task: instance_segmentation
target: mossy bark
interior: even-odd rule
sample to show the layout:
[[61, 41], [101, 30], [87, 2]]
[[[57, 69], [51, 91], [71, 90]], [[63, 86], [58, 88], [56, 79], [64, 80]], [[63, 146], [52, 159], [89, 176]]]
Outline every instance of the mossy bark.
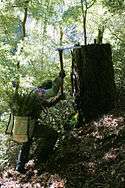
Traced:
[[101, 115], [106, 113], [111, 110], [114, 106], [115, 96], [115, 91], [114, 72], [112, 60], [112, 53], [110, 44], [93, 44], [85, 46], [81, 46], [81, 48], [74, 49], [72, 55], [73, 59], [72, 60], [72, 64], [73, 86], [73, 94], [75, 97], [75, 103], [80, 116], [81, 121], [84, 117], [87, 121], [90, 120], [95, 119]]

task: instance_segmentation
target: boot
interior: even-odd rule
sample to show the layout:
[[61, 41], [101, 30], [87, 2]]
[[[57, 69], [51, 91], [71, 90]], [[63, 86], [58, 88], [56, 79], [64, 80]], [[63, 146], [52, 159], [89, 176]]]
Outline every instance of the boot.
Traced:
[[21, 148], [19, 152], [17, 161], [16, 166], [16, 171], [20, 172], [21, 173], [25, 173], [26, 172], [25, 168], [25, 164], [28, 162], [29, 154], [30, 149], [31, 141], [27, 141], [29, 142], [24, 143]]

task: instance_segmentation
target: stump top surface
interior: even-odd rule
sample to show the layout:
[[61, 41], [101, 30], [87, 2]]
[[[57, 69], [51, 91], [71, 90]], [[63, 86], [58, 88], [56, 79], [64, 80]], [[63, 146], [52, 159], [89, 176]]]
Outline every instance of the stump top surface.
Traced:
[[100, 48], [109, 49], [110, 48], [111, 50], [111, 45], [108, 43], [104, 44], [94, 44], [82, 45], [78, 46], [82, 48], [78, 48], [74, 49], [74, 51], [84, 49], [89, 49], [87, 50], [91, 49], [95, 49]]

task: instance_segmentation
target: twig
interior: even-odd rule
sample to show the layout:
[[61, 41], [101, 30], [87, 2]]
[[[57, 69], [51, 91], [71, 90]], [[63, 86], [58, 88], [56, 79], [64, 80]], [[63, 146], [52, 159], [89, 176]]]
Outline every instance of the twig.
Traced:
[[93, 1], [88, 7], [87, 5], [87, 9], [91, 8], [94, 4], [96, 1], [97, 0], [93, 0]]

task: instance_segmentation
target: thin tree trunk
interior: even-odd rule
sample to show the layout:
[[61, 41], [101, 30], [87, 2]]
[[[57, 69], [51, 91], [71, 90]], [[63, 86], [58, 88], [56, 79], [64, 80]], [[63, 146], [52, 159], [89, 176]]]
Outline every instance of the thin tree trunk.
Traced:
[[22, 39], [23, 41], [26, 35], [26, 22], [27, 18], [28, 8], [26, 7], [25, 9], [23, 23], [22, 21], [23, 33], [23, 37]]
[[83, 24], [84, 30], [84, 45], [87, 45], [87, 39], [86, 26], [87, 13], [87, 9], [86, 7], [84, 18]]
[[[61, 71], [63, 71], [63, 50], [59, 50], [60, 64]], [[62, 46], [63, 42], [63, 29], [61, 25], [60, 27], [60, 48]], [[61, 91], [62, 96], [64, 94], [63, 91], [63, 87], [64, 81], [62, 77]]]
[[[81, 0], [81, 8], [82, 12], [83, 26], [83, 31], [84, 35], [83, 33], [84, 37], [84, 45], [87, 45], [87, 38], [86, 25], [87, 15], [88, 9], [92, 7], [96, 1], [97, 0], [92, 0], [92, 2], [88, 4], [87, 0]], [[84, 6], [84, 2], [85, 4], [85, 9]]]
[[62, 46], [63, 40], [63, 29], [61, 25], [60, 27], [60, 48]]
[[[23, 34], [22, 40], [24, 40], [24, 39], [26, 35], [26, 23], [28, 10], [27, 6], [24, 10], [24, 17], [22, 22]], [[16, 80], [17, 84], [16, 82], [15, 94], [19, 94], [18, 93], [20, 82], [20, 77], [19, 73], [20, 67], [20, 63], [18, 60], [17, 65], [17, 70], [18, 74], [17, 81]], [[21, 50], [22, 52], [23, 47]]]
[[[43, 26], [43, 30], [42, 34], [43, 38], [42, 36], [42, 42], [43, 46], [42, 49], [42, 53], [40, 54], [44, 54], [44, 50], [45, 42], [47, 39], [47, 34], [46, 36], [47, 32], [47, 26], [48, 22], [46, 21], [48, 21], [47, 14], [49, 11], [51, 3], [51, 0], [46, 1], [48, 2], [44, 2], [47, 3], [43, 5], [46, 5], [46, 9], [44, 21]], [[44, 56], [41, 56], [41, 70], [43, 68]]]
[[81, 7], [82, 13], [83, 25], [83, 29], [84, 41], [84, 45], [87, 45], [87, 39], [86, 28], [86, 24], [87, 10], [87, 3], [85, 0], [85, 8], [84, 10], [83, 0], [81, 0]]

